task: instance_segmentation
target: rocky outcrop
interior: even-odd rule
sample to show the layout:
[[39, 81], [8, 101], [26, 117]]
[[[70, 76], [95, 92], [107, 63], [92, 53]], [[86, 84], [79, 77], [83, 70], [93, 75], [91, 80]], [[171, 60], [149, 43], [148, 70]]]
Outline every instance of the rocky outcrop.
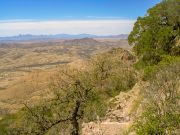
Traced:
[[[82, 133], [84, 135], [118, 135], [125, 134], [131, 126], [135, 117], [141, 112], [141, 106], [140, 106], [142, 99], [140, 95], [140, 85], [138, 82], [130, 91], [126, 92], [122, 92], [117, 96], [114, 98], [110, 100], [110, 106], [105, 120], [101, 121], [86, 123], [83, 124], [83, 128]], [[131, 134], [135, 134], [133, 133], [128, 133]]]
[[133, 88], [133, 89], [128, 92], [122, 92], [117, 96], [111, 100], [110, 101], [110, 108], [107, 114], [107, 118], [111, 121], [122, 122], [128, 122], [133, 121], [134, 117], [135, 116], [137, 112], [136, 112], [139, 106], [138, 106], [141, 99], [139, 92], [140, 92], [139, 84], [137, 83]]
[[125, 123], [113, 122], [103, 121], [105, 122], [99, 122], [95, 123], [93, 122], [84, 124], [83, 126], [83, 128], [84, 126], [82, 135], [120, 135], [124, 133], [126, 131], [123, 129], [127, 129], [129, 125], [129, 123]]

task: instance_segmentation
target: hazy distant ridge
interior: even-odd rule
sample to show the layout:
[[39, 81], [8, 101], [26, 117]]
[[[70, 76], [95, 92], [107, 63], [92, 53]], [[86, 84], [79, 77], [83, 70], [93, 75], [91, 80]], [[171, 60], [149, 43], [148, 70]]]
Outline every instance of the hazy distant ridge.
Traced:
[[48, 35], [37, 35], [25, 34], [27, 35], [22, 35], [7, 37], [0, 37], [0, 41], [11, 41], [16, 40], [14, 41], [29, 40], [41, 40], [56, 39], [73, 39], [88, 38], [114, 38], [127, 39], [128, 35], [126, 34], [115, 35], [101, 36], [94, 35], [88, 34], [80, 34], [76, 35], [64, 34]]

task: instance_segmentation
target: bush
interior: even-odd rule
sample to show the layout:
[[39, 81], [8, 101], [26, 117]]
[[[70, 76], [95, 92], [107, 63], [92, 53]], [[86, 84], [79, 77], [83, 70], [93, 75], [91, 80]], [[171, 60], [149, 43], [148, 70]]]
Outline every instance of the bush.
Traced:
[[142, 80], [145, 81], [146, 81], [152, 78], [152, 77], [158, 70], [159, 69], [160, 69], [166, 66], [169, 66], [176, 63], [180, 63], [180, 57], [167, 55], [162, 55], [161, 57], [161, 61], [156, 65], [150, 65], [148, 66], [142, 61], [141, 60], [139, 61], [135, 64], [134, 63], [134, 67], [135, 69], [143, 72], [142, 75], [143, 73]]
[[149, 86], [145, 87], [144, 90], [144, 96], [146, 103], [145, 101], [144, 107], [145, 109], [141, 116], [137, 119], [134, 125], [135, 131], [136, 129], [137, 134], [142, 135], [146, 134], [149, 135], [149, 134], [156, 135], [169, 134], [173, 134], [173, 132], [180, 128], [180, 116], [178, 108], [180, 108], [179, 103], [180, 91], [179, 86], [180, 88], [180, 63], [174, 63], [174, 64], [162, 67], [157, 69], [156, 74], [155, 72], [149, 80]]

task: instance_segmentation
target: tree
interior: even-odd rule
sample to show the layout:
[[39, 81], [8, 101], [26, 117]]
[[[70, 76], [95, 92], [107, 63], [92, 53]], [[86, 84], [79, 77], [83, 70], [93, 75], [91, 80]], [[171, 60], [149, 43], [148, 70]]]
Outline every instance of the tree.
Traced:
[[11, 129], [11, 134], [30, 134], [41, 135], [51, 132], [55, 132], [52, 130], [58, 127], [59, 132], [74, 135], [79, 135], [81, 131], [82, 122], [93, 120], [97, 118], [97, 116], [101, 117], [105, 115], [106, 111], [106, 101], [101, 97], [101, 93], [94, 89], [94, 81], [90, 80], [93, 79], [89, 73], [85, 71], [80, 72], [80, 71], [72, 69], [66, 67], [66, 69], [60, 70], [52, 80], [50, 84], [51, 97], [37, 106], [31, 107], [25, 104], [26, 112], [25, 117], [20, 127], [15, 127]]
[[178, 0], [163, 0], [163, 1], [152, 8], [148, 10], [146, 16], [138, 18], [134, 26], [133, 30], [130, 34], [128, 38], [129, 44], [134, 45], [134, 49], [136, 53], [140, 58], [144, 57], [143, 61], [151, 61], [146, 63], [149, 64], [157, 64], [161, 59], [161, 55], [163, 54], [176, 55], [180, 55], [180, 46], [178, 45], [177, 44], [180, 39], [180, 1]]
[[[92, 74], [94, 79], [92, 80], [96, 80], [96, 89], [101, 90], [107, 97], [107, 98], [116, 96], [117, 95], [122, 91], [125, 91], [131, 89], [135, 84], [137, 80], [136, 75], [132, 67], [131, 68], [129, 64], [127, 59], [125, 63], [125, 61], [121, 60], [122, 58], [122, 49], [113, 49], [107, 53], [102, 54], [95, 57], [94, 56], [91, 62], [92, 64]], [[132, 55], [128, 53], [128, 54], [125, 53], [128, 58], [133, 59], [133, 57]]]

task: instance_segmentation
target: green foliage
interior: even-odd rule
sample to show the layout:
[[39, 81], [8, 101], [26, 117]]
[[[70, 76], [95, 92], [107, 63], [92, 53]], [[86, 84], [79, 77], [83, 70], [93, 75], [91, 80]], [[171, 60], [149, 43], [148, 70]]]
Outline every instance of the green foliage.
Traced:
[[13, 123], [16, 123], [17, 126], [21, 121], [20, 121], [24, 116], [25, 113], [23, 109], [21, 110], [15, 114], [9, 114], [2, 118], [4, 119], [0, 120], [0, 134], [4, 135], [9, 134], [11, 129], [13, 128], [11, 127]]
[[149, 80], [149, 86], [144, 88], [144, 99], [145, 97], [144, 111], [141, 116], [137, 119], [134, 125], [135, 131], [136, 129], [137, 134], [142, 135], [146, 134], [149, 135], [149, 134], [156, 135], [171, 134], [175, 134], [175, 131], [180, 128], [180, 116], [178, 107], [179, 108], [180, 108], [179, 103], [180, 93], [179, 89], [180, 85], [180, 63], [174, 63], [170, 65], [165, 65], [157, 68], [156, 70]]
[[146, 17], [139, 17], [131, 33], [128, 38], [128, 40], [131, 45], [135, 45], [134, 48], [135, 53], [139, 56], [139, 61], [133, 66], [138, 70], [143, 72], [142, 80], [148, 81], [149, 86], [143, 89], [144, 99], [145, 102], [143, 108], [143, 112], [141, 116], [135, 121], [134, 128], [137, 134], [142, 135], [157, 135], [172, 134], [176, 134], [176, 130], [180, 128], [180, 117], [178, 108], [180, 108], [178, 102], [180, 95], [179, 87], [180, 83], [179, 81], [180, 79], [180, 43], [180, 1], [178, 0], [164, 0], [152, 8], [148, 10]]
[[167, 55], [163, 55], [162, 57], [162, 61], [158, 64], [161, 65], [171, 65], [177, 63], [179, 63], [180, 61], [180, 57], [172, 56]]
[[88, 122], [97, 120], [97, 117], [102, 118], [106, 115], [108, 105], [106, 99], [106, 97], [102, 94], [104, 93], [96, 92], [98, 93], [93, 93], [90, 95], [91, 99], [88, 103], [87, 101], [87, 106], [84, 110], [84, 122]]
[[148, 107], [148, 111], [144, 112], [142, 116], [137, 120], [135, 125], [134, 126], [137, 134], [140, 135], [160, 135], [171, 134], [177, 129], [180, 122], [180, 118], [178, 114], [171, 114], [173, 113], [166, 115], [156, 115], [158, 110], [156, 110], [153, 106], [152, 108]]
[[10, 116], [7, 116], [1, 120], [0, 121], [0, 134], [4, 135], [3, 134], [5, 135], [6, 134], [8, 133], [8, 126], [16, 120], [16, 116], [12, 115], [8, 115]]
[[92, 64], [93, 62], [93, 71], [92, 69], [94, 80], [96, 80], [96, 89], [102, 89], [103, 93], [106, 94], [107, 98], [116, 96], [117, 95], [122, 91], [126, 91], [133, 87], [137, 81], [136, 74], [132, 67], [127, 66], [125, 63], [121, 62], [122, 61], [118, 58], [115, 58], [108, 54], [104, 54], [94, 58]]
[[150, 65], [148, 66], [142, 61], [141, 60], [139, 61], [135, 64], [134, 65], [135, 69], [139, 70], [143, 70], [143, 74], [142, 78], [144, 81], [147, 80], [151, 79], [153, 76], [158, 70], [159, 69], [164, 67], [165, 66], [171, 65], [176, 63], [180, 63], [180, 57], [176, 56], [164, 55], [161, 56], [161, 61], [156, 65]]
[[165, 0], [163, 1], [152, 8], [148, 10], [147, 15], [144, 17], [139, 17], [136, 22], [133, 29], [128, 38], [129, 44], [134, 45], [134, 50], [139, 57], [144, 63], [144, 64], [148, 66], [151, 65], [156, 64], [161, 61], [161, 55], [166, 54], [179, 56], [180, 54], [180, 48], [179, 44], [180, 36], [180, 2], [179, 0]]

